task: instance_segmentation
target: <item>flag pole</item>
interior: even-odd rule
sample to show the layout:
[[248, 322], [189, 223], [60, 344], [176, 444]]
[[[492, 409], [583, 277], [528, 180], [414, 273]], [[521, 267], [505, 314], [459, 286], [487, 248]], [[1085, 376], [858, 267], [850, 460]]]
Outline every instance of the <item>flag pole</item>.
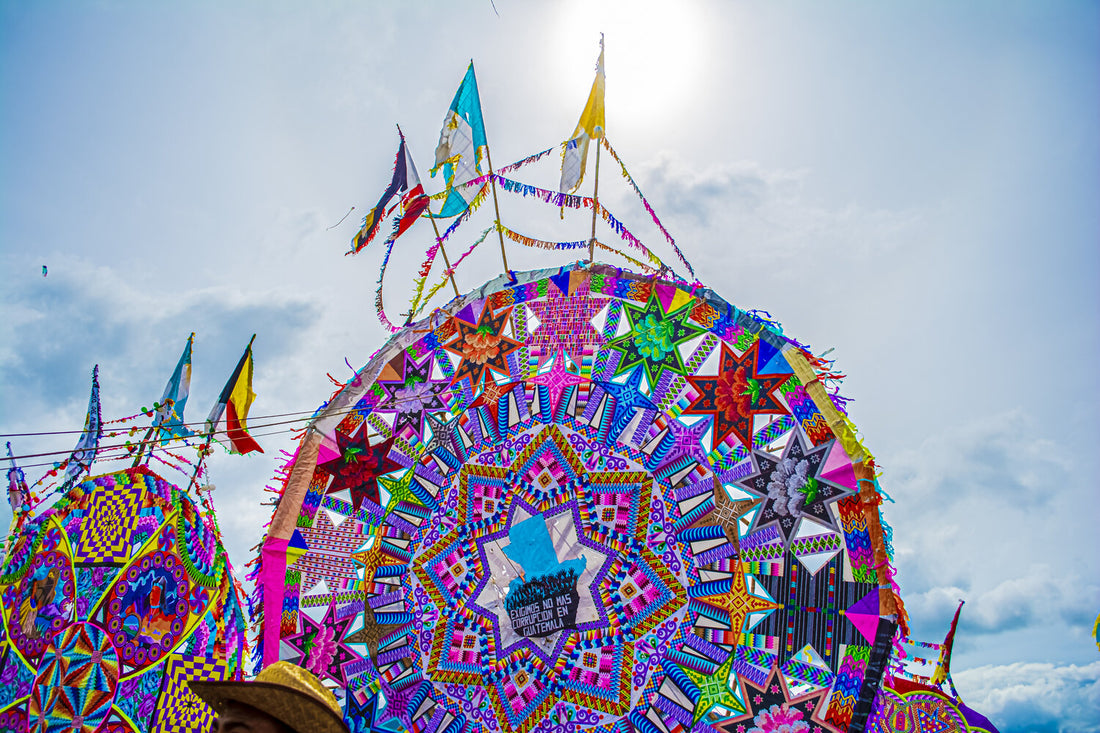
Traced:
[[490, 179], [492, 188], [498, 235], [505, 273], [510, 272], [505, 250], [499, 210], [495, 180], [495, 176], [488, 145], [486, 145], [486, 155], [490, 173]]
[[589, 245], [589, 262], [591, 265], [594, 260], [594, 249], [596, 238], [596, 231], [597, 215], [599, 207], [598, 196], [598, 187], [600, 160], [600, 150], [602, 146], [602, 129], [600, 129], [600, 136], [597, 140], [597, 147], [594, 180], [593, 211], [592, 220], [591, 237]]
[[196, 485], [197, 478], [202, 470], [204, 460], [211, 451], [210, 446], [212, 442], [213, 436], [217, 431], [212, 427], [203, 444], [199, 449], [195, 470], [192, 475], [186, 488], [188, 494], [192, 486]]
[[[507, 259], [503, 238], [495, 178], [495, 174], [491, 158], [490, 148], [487, 141], [487, 133], [485, 149], [492, 189], [498, 236], [504, 269], [506, 274], [510, 272], [510, 268]], [[480, 110], [480, 93], [478, 96], [478, 106]], [[482, 126], [484, 130], [484, 117], [482, 114]], [[472, 58], [470, 62], [471, 68], [473, 65]], [[474, 153], [476, 157], [476, 149]]]
[[[454, 290], [456, 298], [461, 296], [457, 287], [449, 258], [447, 254], [434, 216], [432, 216], [429, 209], [428, 218], [431, 220], [436, 239], [444, 259], [450, 281]], [[410, 312], [410, 318], [413, 316]]]
[[[202, 469], [204, 460], [211, 451], [210, 447], [217, 430], [217, 426], [224, 414], [224, 409], [212, 422], [208, 417], [207, 421], [208, 429], [205, 440], [199, 449], [195, 469], [186, 489], [189, 492], [192, 485], [196, 485], [196, 481]], [[243, 361], [244, 354], [248, 354], [257, 335], [253, 334], [242, 355], [242, 359], [231, 375], [227, 384], [237, 382], [235, 378], [239, 376], [238, 369]], [[221, 404], [221, 397], [226, 396], [224, 387], [222, 393], [219, 397], [219, 404]]]
[[[436, 239], [445, 262], [450, 280], [455, 293], [456, 297], [460, 296], [451, 268], [450, 262], [444, 246], [442, 238], [438, 229], [437, 223], [432, 215], [429, 207], [427, 211], [427, 217], [431, 220]], [[404, 140], [404, 136], [399, 124], [397, 124], [397, 129], [402, 140]], [[410, 311], [406, 325], [410, 322], [414, 314]], [[409, 156], [411, 161], [411, 153], [407, 153]]]
[[156, 427], [151, 426], [147, 431], [145, 435], [140, 442], [137, 455], [132, 465], [133, 469], [138, 467], [145, 452], [146, 446], [149, 442], [152, 435]]

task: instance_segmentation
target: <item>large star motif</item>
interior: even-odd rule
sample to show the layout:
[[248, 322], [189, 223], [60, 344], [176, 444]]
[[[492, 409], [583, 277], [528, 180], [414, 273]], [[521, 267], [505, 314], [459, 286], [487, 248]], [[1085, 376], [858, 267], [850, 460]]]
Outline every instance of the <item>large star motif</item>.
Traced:
[[717, 526], [722, 528], [728, 541], [740, 551], [740, 518], [753, 509], [762, 500], [758, 499], [747, 499], [735, 500], [731, 499], [721, 480], [717, 476], [711, 475], [714, 485], [712, 502], [713, 508], [692, 523], [689, 527]]
[[335, 604], [330, 604], [322, 621], [318, 623], [307, 614], [301, 614], [302, 630], [300, 634], [284, 639], [284, 643], [302, 655], [300, 666], [312, 672], [322, 680], [329, 679], [342, 687], [345, 683], [342, 666], [356, 657], [355, 653], [347, 647], [343, 640], [346, 630], [353, 620], [354, 614], [342, 619], [335, 618]]
[[796, 430], [779, 459], [766, 452], [753, 451], [753, 458], [758, 471], [737, 483], [747, 491], [762, 498], [762, 505], [754, 520], [751, 531], [775, 525], [782, 535], [785, 546], [789, 546], [793, 535], [804, 518], [809, 518], [835, 531], [839, 531], [828, 505], [854, 493], [853, 489], [832, 482], [821, 477], [827, 454], [837, 444], [835, 440], [807, 451]]
[[741, 696], [746, 706], [746, 712], [713, 725], [721, 733], [743, 733], [750, 722], [754, 725], [753, 729], [763, 731], [803, 731], [807, 733], [822, 733], [833, 728], [822, 723], [815, 715], [823, 705], [826, 688], [792, 698], [785, 678], [780, 674], [778, 666], [773, 666], [763, 686], [759, 686], [743, 675], [738, 677], [741, 690]]
[[697, 723], [705, 717], [709, 718], [709, 723], [731, 715], [744, 712], [744, 705], [736, 698], [735, 685], [731, 685], [734, 654], [730, 653], [724, 662], [717, 667], [710, 675], [688, 668], [683, 668], [686, 674], [700, 690], [700, 696], [694, 709], [693, 723]]
[[[747, 587], [743, 563], [737, 561], [727, 590], [715, 593], [709, 593], [710, 590], [718, 590], [709, 584], [700, 584], [700, 592], [692, 593], [689, 589], [689, 594], [695, 599], [710, 606], [724, 611], [729, 614], [729, 629], [726, 633], [723, 643], [734, 645], [741, 643], [741, 638], [745, 623], [750, 614], [765, 611], [777, 609], [782, 606], [772, 601], [750, 594]], [[718, 581], [724, 586], [724, 582]]]
[[684, 375], [685, 367], [677, 346], [699, 335], [701, 331], [687, 322], [692, 310], [690, 300], [671, 314], [667, 314], [655, 291], [644, 307], [637, 307], [623, 300], [623, 308], [631, 328], [630, 332], [612, 341], [608, 347], [623, 354], [615, 374], [620, 374], [639, 364], [643, 365], [650, 384], [655, 385], [665, 369]]
[[758, 414], [788, 414], [788, 410], [775, 395], [776, 390], [790, 378], [791, 374], [759, 375], [759, 340], [739, 357], [723, 342], [721, 348], [720, 366], [716, 377], [686, 377], [698, 395], [683, 414], [709, 414], [715, 416], [713, 447], [717, 445], [733, 433], [746, 448], [752, 449], [753, 417]]
[[539, 324], [527, 340], [528, 346], [542, 353], [552, 353], [562, 348], [576, 361], [580, 361], [585, 350], [604, 343], [604, 338], [593, 328], [591, 321], [606, 303], [607, 299], [590, 297], [585, 286], [574, 295], [531, 302], [525, 305], [539, 319]]
[[446, 421], [431, 413], [425, 413], [425, 418], [428, 422], [433, 436], [426, 442], [424, 448], [425, 454], [430, 454], [439, 449], [444, 449], [451, 453], [455, 453], [454, 442], [455, 427], [459, 421], [457, 417]]
[[375, 575], [379, 567], [399, 561], [388, 554], [385, 550], [385, 544], [383, 540], [385, 533], [384, 527], [380, 525], [367, 540], [360, 549], [351, 555], [352, 559], [364, 567], [362, 586], [363, 592], [368, 592], [371, 585], [374, 581]]
[[402, 624], [384, 624], [378, 622], [374, 611], [369, 604], [365, 604], [363, 616], [364, 627], [343, 638], [345, 642], [351, 644], [366, 644], [372, 662], [377, 660], [379, 642], [385, 637], [403, 626]]
[[391, 496], [385, 507], [385, 511], [387, 515], [403, 501], [414, 504], [423, 505], [422, 501], [412, 488], [412, 484], [415, 479], [414, 470], [410, 468], [401, 478], [395, 479], [381, 475], [378, 480]]
[[430, 410], [439, 410], [447, 408], [441, 397], [450, 391], [449, 381], [431, 379], [432, 357], [427, 358], [419, 366], [403, 352], [400, 358], [405, 361], [398, 373], [400, 378], [393, 380], [385, 380], [379, 379], [377, 383], [386, 391], [386, 397], [375, 410], [379, 412], [396, 412], [393, 434], [398, 434], [406, 427], [411, 427], [418, 436], [423, 434], [423, 415]]
[[537, 374], [525, 380], [529, 384], [546, 386], [549, 392], [549, 403], [551, 415], [556, 414], [562, 395], [568, 387], [588, 382], [586, 378], [568, 371], [565, 365], [564, 349], [558, 348], [549, 371]]
[[503, 335], [503, 331], [509, 320], [513, 308], [507, 308], [494, 315], [490, 307], [487, 302], [476, 325], [457, 317], [450, 319], [457, 331], [456, 336], [443, 347], [462, 358], [451, 381], [452, 386], [468, 377], [472, 389], [477, 389], [489, 369], [505, 375], [509, 373], [507, 356], [521, 347], [520, 343]]
[[648, 398], [640, 392], [640, 385], [643, 374], [642, 368], [636, 368], [628, 377], [625, 385], [609, 381], [595, 380], [614, 401], [614, 412], [611, 427], [610, 435], [616, 437], [622, 432], [634, 417], [638, 408], [643, 408], [655, 410], [657, 406]]
[[401, 464], [387, 457], [396, 439], [392, 437], [376, 445], [370, 445], [365, 425], [357, 438], [346, 437], [338, 430], [336, 434], [340, 457], [319, 466], [322, 470], [334, 476], [325, 493], [329, 495], [345, 489], [350, 491], [354, 509], [358, 511], [365, 497], [377, 504], [381, 503], [377, 482], [378, 477], [401, 468]]

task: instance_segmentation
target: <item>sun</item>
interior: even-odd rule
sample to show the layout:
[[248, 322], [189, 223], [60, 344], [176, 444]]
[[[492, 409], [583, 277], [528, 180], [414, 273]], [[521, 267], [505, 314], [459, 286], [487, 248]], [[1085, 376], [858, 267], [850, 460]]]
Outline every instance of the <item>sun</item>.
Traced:
[[591, 84], [601, 33], [606, 37], [605, 67], [607, 78], [607, 116], [610, 138], [617, 125], [658, 124], [669, 123], [684, 116], [684, 105], [704, 92], [712, 43], [703, 7], [697, 2], [668, 3], [657, 0], [609, 0], [602, 2], [572, 0], [559, 5], [551, 34], [562, 72], [553, 90], [562, 105], [576, 107], [578, 115]]

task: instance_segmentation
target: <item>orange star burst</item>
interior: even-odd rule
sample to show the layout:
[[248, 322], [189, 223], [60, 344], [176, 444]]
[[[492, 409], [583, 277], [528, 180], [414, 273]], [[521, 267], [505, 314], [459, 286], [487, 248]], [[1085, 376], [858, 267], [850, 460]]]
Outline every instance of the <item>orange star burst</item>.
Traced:
[[695, 599], [717, 609], [725, 610], [730, 616], [730, 629], [727, 633], [727, 643], [739, 643], [746, 619], [752, 613], [777, 609], [781, 606], [770, 600], [753, 595], [748, 592], [743, 563], [737, 560], [730, 582], [729, 592], [696, 596]]

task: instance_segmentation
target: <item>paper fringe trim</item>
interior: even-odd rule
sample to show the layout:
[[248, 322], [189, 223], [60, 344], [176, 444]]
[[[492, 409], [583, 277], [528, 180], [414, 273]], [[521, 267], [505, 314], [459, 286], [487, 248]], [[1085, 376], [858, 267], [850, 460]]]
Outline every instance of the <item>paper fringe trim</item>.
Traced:
[[457, 268], [460, 263], [479, 245], [485, 240], [490, 232], [494, 231], [495, 226], [486, 229], [477, 240], [472, 243], [452, 264], [452, 267], [444, 272], [441, 280], [430, 289], [418, 307], [414, 301], [409, 313], [414, 317], [423, 311], [427, 304], [434, 296], [446, 283], [449, 277]]
[[[470, 215], [480, 207], [487, 197], [488, 186], [484, 185], [471, 201], [466, 210], [460, 215], [425, 253], [425, 259], [418, 272], [419, 277], [415, 280], [413, 296], [410, 307], [409, 314], [419, 313], [423, 306], [421, 299], [428, 275], [442, 245], [457, 228], [468, 219]], [[454, 273], [458, 263], [454, 262], [449, 270], [444, 270], [442, 284]], [[442, 285], [431, 289], [423, 301], [425, 303], [430, 300]]]
[[[555, 150], [555, 149], [552, 147], [516, 162], [508, 165], [495, 171], [496, 174], [503, 174], [512, 172], [532, 163], [536, 162]], [[460, 189], [475, 185], [480, 185], [485, 183], [488, 178], [488, 173], [458, 185], [449, 187], [442, 191], [430, 196], [431, 200], [440, 200], [445, 198], [452, 189]]]
[[[488, 229], [443, 274], [443, 278], [425, 293], [426, 282], [443, 243], [487, 198], [489, 183], [495, 183], [504, 191], [526, 197], [531, 196], [559, 208], [588, 209], [594, 208], [607, 225], [631, 248], [636, 250], [648, 260], [647, 264], [597, 240], [592, 243], [602, 250], [621, 256], [633, 265], [649, 272], [675, 272], [656, 255], [604, 206], [592, 198], [537, 187], [508, 178], [503, 175], [540, 160], [554, 151], [555, 146], [510, 164], [494, 172], [485, 174], [459, 185], [429, 196], [432, 201], [444, 199], [453, 188], [481, 187], [467, 207], [427, 251], [414, 284], [414, 290], [407, 316], [412, 318], [421, 313], [469, 253], [485, 240], [487, 233], [495, 228], [514, 242], [530, 247], [547, 250], [565, 250], [586, 248], [590, 242], [553, 242], [527, 237], [505, 227], [498, 221]], [[620, 166], [623, 176], [632, 187], [647, 211], [691, 276], [695, 277], [694, 270], [659, 219], [605, 136], [602, 143]], [[398, 330], [384, 312], [383, 281], [395, 240], [392, 234], [386, 241], [386, 250], [381, 267], [375, 299], [375, 309], [381, 323], [392, 333]], [[385, 213], [386, 218], [392, 214], [396, 205]]]
[[620, 166], [623, 178], [629, 183], [654, 222], [663, 234], [679, 259], [687, 269], [692, 278], [695, 278], [694, 269], [675, 242], [671, 235], [663, 225], [654, 211], [627, 170], [624, 164], [610, 144], [606, 136], [603, 136], [602, 141], [604, 147]]
[[[518, 233], [498, 223], [497, 228], [510, 240], [524, 246], [546, 250], [561, 250], [586, 249], [589, 245], [589, 240], [566, 242], [553, 242], [532, 238]], [[657, 269], [629, 256], [624, 252], [609, 246], [595, 239], [593, 243], [597, 248], [619, 255], [629, 262], [650, 274], [655, 273]]]
[[522, 183], [499, 175], [494, 175], [496, 182], [503, 190], [526, 197], [531, 196], [560, 208], [568, 208], [575, 209], [596, 207], [597, 212], [614, 232], [630, 246], [645, 255], [648, 260], [660, 270], [670, 269], [616, 218], [607, 209], [592, 198], [563, 193]]

